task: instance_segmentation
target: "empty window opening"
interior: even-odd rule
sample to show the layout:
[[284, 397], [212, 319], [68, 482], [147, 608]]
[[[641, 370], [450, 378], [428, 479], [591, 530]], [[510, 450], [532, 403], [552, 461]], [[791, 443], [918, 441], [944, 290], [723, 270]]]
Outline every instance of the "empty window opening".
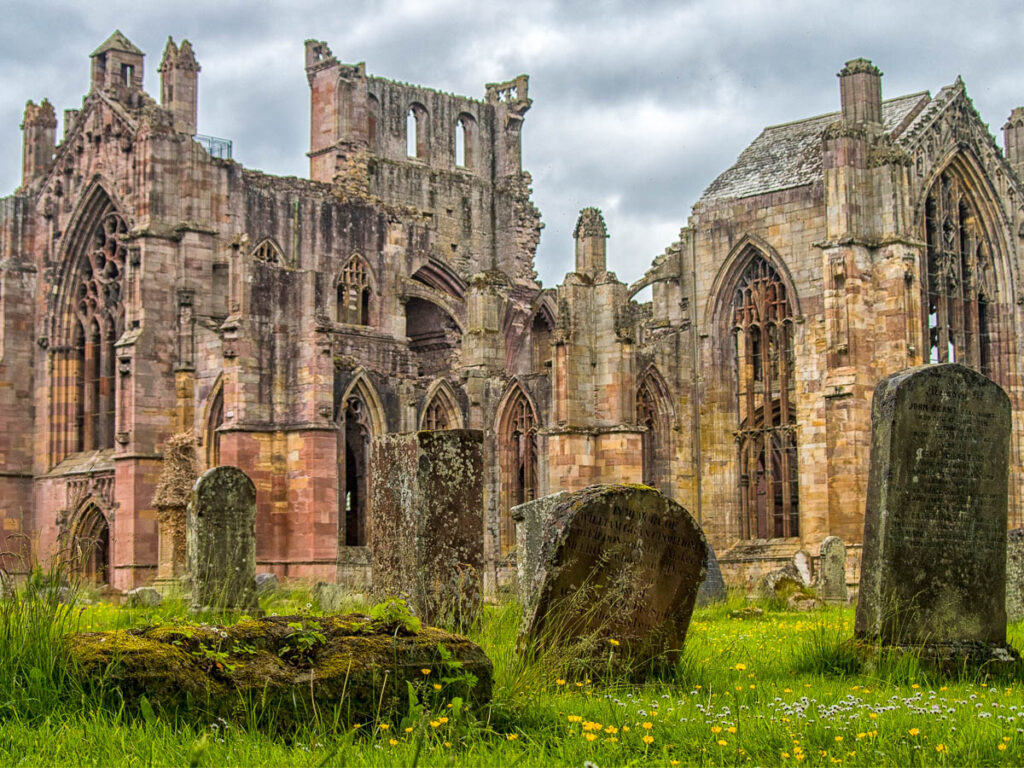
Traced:
[[416, 113], [414, 109], [410, 109], [407, 115], [406, 127], [407, 141], [407, 157], [418, 157], [418, 123]]
[[455, 166], [464, 168], [467, 166], [466, 157], [466, 126], [464, 121], [461, 117], [456, 125], [455, 138]]
[[354, 255], [346, 264], [342, 271], [337, 287], [337, 320], [341, 323], [366, 326], [370, 325], [371, 299], [372, 292], [370, 283], [369, 270], [366, 264], [360, 256]]
[[341, 516], [344, 521], [344, 542], [346, 546], [363, 546], [367, 545], [368, 465], [371, 430], [367, 409], [364, 402], [357, 396], [352, 396], [346, 401], [343, 412], [342, 444], [339, 453], [339, 471], [343, 481], [339, 484], [343, 491], [341, 502]]
[[132, 86], [134, 71], [134, 66], [130, 64], [122, 64], [121, 69], [122, 81], [127, 88]]
[[515, 525], [511, 515], [511, 508], [539, 497], [538, 447], [537, 425], [532, 406], [522, 389], [517, 388], [508, 401], [500, 425], [499, 443], [501, 476], [501, 506], [499, 530], [499, 546], [502, 557], [509, 554], [515, 546]]

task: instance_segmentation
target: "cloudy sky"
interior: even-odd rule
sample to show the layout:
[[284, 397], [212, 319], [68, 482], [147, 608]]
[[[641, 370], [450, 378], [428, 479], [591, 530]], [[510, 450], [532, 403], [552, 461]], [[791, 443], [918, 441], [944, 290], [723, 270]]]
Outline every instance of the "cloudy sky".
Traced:
[[303, 68], [303, 40], [326, 40], [340, 61], [366, 61], [368, 73], [482, 98], [485, 83], [528, 73], [534, 105], [524, 125], [524, 165], [533, 174], [535, 198], [546, 224], [537, 259], [544, 284], [553, 286], [571, 266], [571, 231], [580, 207], [601, 206], [610, 229], [609, 262], [622, 280], [633, 281], [674, 238], [701, 192], [765, 126], [838, 109], [837, 72], [848, 58], [867, 56], [884, 71], [883, 97], [939, 88], [962, 75], [979, 111], [1001, 140], [1001, 127], [1013, 106], [1024, 105], [1024, 57], [1020, 52], [1024, 5], [1020, 0], [884, 2], [785, 0], [602, 1], [567, 2], [424, 0], [245, 2], [222, 0], [162, 2], [0, 1], [0, 148], [0, 192], [9, 193], [20, 183], [20, 124], [25, 100], [48, 97], [60, 112], [79, 105], [89, 83], [88, 54], [118, 27], [147, 54], [146, 89], [157, 95], [159, 58], [168, 35], [191, 40], [201, 65], [199, 131], [233, 140], [235, 160], [274, 174], [307, 175], [309, 95]]

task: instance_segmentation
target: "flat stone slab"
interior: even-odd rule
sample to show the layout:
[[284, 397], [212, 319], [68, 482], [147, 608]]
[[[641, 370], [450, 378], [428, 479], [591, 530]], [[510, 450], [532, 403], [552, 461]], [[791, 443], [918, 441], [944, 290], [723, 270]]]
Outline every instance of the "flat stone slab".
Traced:
[[683, 507], [650, 487], [637, 485], [597, 485], [566, 495], [549, 512], [533, 587], [530, 591], [536, 598], [525, 606], [520, 642], [522, 647], [538, 649], [556, 643], [572, 647], [580, 660], [607, 658], [612, 649], [632, 668], [639, 669], [659, 660], [672, 661], [682, 649], [699, 588], [706, 575], [708, 554], [706, 539], [698, 524]]
[[[261, 722], [285, 733], [317, 717], [334, 718], [336, 711], [343, 722], [367, 722], [379, 709], [383, 718], [404, 713], [408, 705], [407, 681], [433, 698], [433, 683], [443, 684], [442, 697], [459, 696], [479, 707], [491, 698], [493, 666], [480, 647], [465, 638], [426, 626], [416, 631], [403, 624], [354, 615], [269, 617], [222, 627], [177, 624], [114, 632], [76, 634], [67, 639], [84, 681], [121, 694], [129, 710], [138, 713], [142, 696], [159, 713], [205, 723], [213, 716], [248, 725], [250, 712]], [[442, 678], [459, 678], [468, 672], [478, 680], [471, 688], [466, 681], [442, 683]], [[451, 658], [445, 661], [439, 647]]]
[[889, 646], [974, 647], [979, 644], [1002, 647], [1006, 645], [1005, 581], [1006, 575], [1008, 465], [1011, 412], [1009, 399], [1000, 387], [975, 370], [959, 365], [931, 365], [908, 369], [881, 380], [875, 391], [872, 409], [872, 443], [861, 574], [855, 626], [856, 637]]

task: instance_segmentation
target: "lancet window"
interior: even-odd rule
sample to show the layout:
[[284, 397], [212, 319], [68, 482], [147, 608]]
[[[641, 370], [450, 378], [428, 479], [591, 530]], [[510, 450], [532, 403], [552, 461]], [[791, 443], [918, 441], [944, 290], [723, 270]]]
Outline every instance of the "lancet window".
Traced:
[[961, 179], [948, 169], [935, 182], [926, 198], [925, 217], [927, 256], [923, 279], [926, 290], [925, 317], [927, 360], [933, 363], [961, 363], [975, 368], [988, 375], [992, 375], [992, 330], [995, 319], [996, 286], [989, 245], [983, 231], [979, 215]]
[[638, 425], [645, 427], [642, 437], [642, 477], [644, 484], [663, 490], [667, 490], [669, 452], [667, 443], [669, 426], [667, 422], [666, 407], [656, 374], [648, 373], [642, 379], [636, 395], [636, 417]]
[[339, 451], [339, 472], [342, 482], [341, 513], [345, 525], [344, 540], [345, 546], [366, 546], [368, 537], [367, 515], [368, 501], [369, 448], [373, 431], [368, 409], [365, 402], [357, 395], [351, 395], [345, 402], [342, 414], [343, 422], [341, 433], [342, 444]]
[[501, 462], [501, 476], [502, 499], [499, 536], [501, 554], [506, 555], [515, 546], [515, 528], [510, 512], [512, 507], [537, 498], [539, 494], [538, 448], [537, 424], [534, 409], [521, 388], [517, 388], [507, 401], [500, 424], [499, 446]]
[[744, 538], [794, 537], [799, 535], [799, 500], [795, 410], [794, 400], [792, 308], [785, 285], [772, 265], [760, 253], [756, 252], [739, 280], [732, 305], [736, 346], [739, 425], [736, 435], [739, 448], [741, 515], [741, 533]]

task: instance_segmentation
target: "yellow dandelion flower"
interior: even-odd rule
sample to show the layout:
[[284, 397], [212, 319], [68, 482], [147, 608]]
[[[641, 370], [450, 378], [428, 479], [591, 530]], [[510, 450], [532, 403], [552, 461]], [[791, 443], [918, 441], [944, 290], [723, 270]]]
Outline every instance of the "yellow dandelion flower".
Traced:
[[745, 671], [747, 668], [745, 664], [741, 663], [737, 663], [734, 668], [738, 671]]
[[381, 731], [386, 731], [390, 728], [390, 724], [386, 723], [380, 723], [378, 727]]
[[440, 722], [436, 720], [432, 720], [431, 722], [430, 720], [430, 726], [435, 729], [439, 727], [441, 723]]
[[737, 732], [737, 728], [734, 726], [730, 726], [727, 730], [730, 734], [734, 734]]
[[[721, 732], [722, 728], [719, 726], [712, 726], [710, 730], [713, 734], [717, 734]], [[647, 724], [645, 724], [645, 727], [647, 727]]]
[[643, 724], [642, 722], [642, 727], [646, 730], [650, 730], [653, 726], [654, 725], [650, 722], [644, 722]]
[[563, 686], [567, 683], [565, 679], [557, 679], [555, 683], [559, 686]]
[[653, 736], [649, 734], [645, 734], [642, 738], [642, 741], [646, 744], [648, 745], [654, 742], [654, 738]]
[[792, 689], [788, 688], [784, 688], [784, 693], [792, 693]]
[[719, 739], [716, 743], [720, 746], [727, 746], [728, 742], [727, 741], [723, 739]]
[[413, 730], [413, 728], [411, 727], [406, 727], [405, 729], [405, 733], [411, 733]]
[[919, 689], [920, 687], [920, 685], [915, 683], [916, 684], [912, 684], [911, 687], [913, 689]]
[[782, 753], [781, 751], [781, 756], [783, 759], [787, 759], [791, 757], [790, 753], [783, 751]]
[[836, 742], [842, 742], [843, 740], [843, 736], [836, 736], [835, 739]]
[[577, 715], [569, 715], [567, 718], [569, 723], [578, 723], [582, 721], [581, 716]]
[[439, 691], [442, 689], [442, 685], [438, 683], [433, 684], [434, 691]]
[[451, 743], [450, 741], [446, 741], [445, 740], [444, 745], [446, 748], [450, 748], [451, 747]]
[[865, 738], [867, 736], [867, 732], [861, 732], [857, 733], [856, 738], [858, 740]]
[[916, 728], [912, 728], [908, 731], [911, 736], [916, 736], [920, 733], [920, 729], [915, 727]]
[[872, 713], [869, 713], [869, 718], [872, 719], [877, 719], [878, 715], [878, 714], [874, 712], [870, 712]]
[[1000, 743], [998, 746], [999, 751], [1004, 751], [1007, 749], [1007, 745], [1004, 743]]
[[445, 723], [449, 722], [449, 718], [446, 716], [442, 717], [438, 719], [441, 724], [445, 724]]
[[389, 738], [389, 743], [391, 746], [395, 746], [399, 743], [397, 739], [393, 738], [391, 738], [390, 740]]
[[518, 738], [518, 734], [515, 733], [511, 733], [506, 736], [507, 740], [512, 741], [519, 739]]
[[422, 675], [426, 676], [431, 674], [431, 670], [427, 668], [423, 668], [420, 670]]
[[604, 729], [605, 733], [613, 735], [618, 733], [618, 728], [614, 726], [610, 725]]
[[942, 753], [942, 752], [946, 752], [947, 750], [946, 746], [941, 743], [935, 746], [936, 751]]
[[597, 740], [597, 735], [593, 733], [585, 733], [584, 736], [589, 742], [593, 742], [596, 738]]
[[1009, 743], [1011, 741], [1011, 737], [1004, 737], [1002, 738], [1003, 742]]
[[617, 646], [616, 647], [620, 645], [619, 641], [613, 638], [609, 640], [610, 645], [615, 646]]
[[357, 729], [361, 728], [362, 724], [358, 723], [356, 723], [353, 725], [353, 729]]
[[622, 732], [624, 733], [629, 732], [630, 729], [628, 725], [624, 725], [622, 728]]
[[577, 681], [575, 684], [578, 687], [582, 687], [583, 685], [583, 683]]

